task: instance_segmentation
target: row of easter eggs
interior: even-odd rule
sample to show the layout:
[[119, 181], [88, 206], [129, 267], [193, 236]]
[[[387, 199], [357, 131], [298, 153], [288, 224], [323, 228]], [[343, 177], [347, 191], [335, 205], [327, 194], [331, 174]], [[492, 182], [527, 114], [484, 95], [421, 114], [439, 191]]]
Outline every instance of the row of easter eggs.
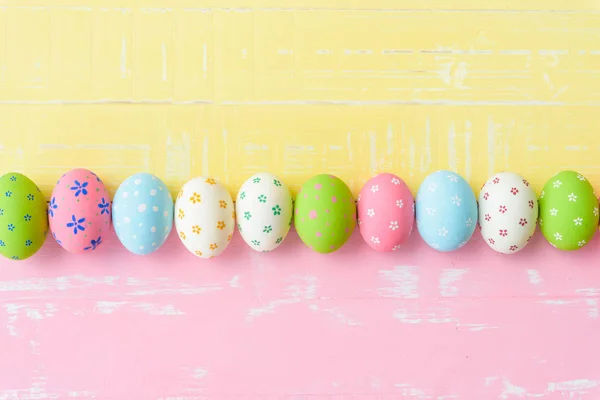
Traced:
[[59, 178], [48, 205], [36, 185], [24, 175], [12, 173], [0, 177], [0, 254], [15, 260], [29, 258], [42, 246], [49, 227], [55, 240], [65, 249], [73, 253], [92, 251], [101, 245], [112, 224], [121, 243], [132, 253], [144, 255], [154, 252], [163, 244], [170, 233], [174, 222], [181, 241], [190, 252], [202, 258], [211, 258], [219, 255], [227, 247], [233, 236], [235, 224], [246, 243], [255, 250], [266, 252], [276, 249], [287, 236], [293, 219], [299, 236], [306, 245], [320, 253], [333, 252], [344, 245], [358, 223], [361, 236], [376, 251], [394, 251], [404, 244], [412, 232], [415, 220], [420, 234], [429, 246], [443, 252], [459, 249], [467, 243], [478, 224], [485, 242], [496, 251], [507, 254], [517, 252], [524, 248], [534, 233], [538, 218], [542, 233], [553, 246], [563, 250], [574, 250], [588, 244], [598, 226], [598, 201], [587, 178], [573, 171], [564, 171], [552, 177], [544, 187], [539, 200], [527, 181], [517, 174], [505, 172], [494, 175], [482, 186], [478, 202], [468, 183], [458, 174], [448, 171], [438, 171], [428, 176], [421, 185], [415, 201], [406, 183], [394, 174], [382, 173], [370, 179], [360, 191], [357, 206], [351, 192], [344, 182], [332, 175], [317, 175], [304, 183], [293, 205], [291, 193], [285, 184], [271, 173], [260, 173], [249, 178], [241, 188], [234, 203], [226, 188], [211, 178], [195, 178], [185, 184], [179, 192], [175, 204], [166, 186], [159, 178], [147, 173], [134, 174], [119, 186], [112, 201], [101, 179], [88, 169], [74, 169]]

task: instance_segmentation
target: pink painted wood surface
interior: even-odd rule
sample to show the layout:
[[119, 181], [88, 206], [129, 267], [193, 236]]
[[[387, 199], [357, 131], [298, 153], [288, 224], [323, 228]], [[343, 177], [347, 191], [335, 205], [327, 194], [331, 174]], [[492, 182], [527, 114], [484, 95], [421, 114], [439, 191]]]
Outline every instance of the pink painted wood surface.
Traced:
[[442, 254], [428, 248], [416, 233], [402, 251], [388, 254], [375, 253], [363, 242], [357, 230], [350, 242], [337, 253], [322, 255], [309, 251], [293, 231], [278, 251], [269, 254], [252, 252], [237, 234], [224, 255], [212, 260], [200, 260], [187, 252], [174, 234], [158, 252], [145, 258], [127, 253], [113, 234], [94, 254], [70, 255], [50, 239], [34, 258], [18, 263], [0, 260], [0, 399], [82, 398], [87, 399], [239, 399], [262, 398], [334, 399], [511, 399], [515, 398], [572, 399], [600, 399], [599, 240], [572, 254], [555, 250], [538, 233], [527, 249], [510, 257], [496, 254], [484, 244], [477, 231], [472, 241], [459, 252]]

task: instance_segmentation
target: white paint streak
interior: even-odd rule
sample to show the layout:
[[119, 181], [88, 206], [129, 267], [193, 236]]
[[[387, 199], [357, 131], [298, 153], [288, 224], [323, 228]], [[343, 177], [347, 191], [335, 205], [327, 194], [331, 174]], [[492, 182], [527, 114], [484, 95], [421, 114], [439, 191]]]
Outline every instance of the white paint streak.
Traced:
[[439, 284], [440, 294], [443, 297], [450, 297], [457, 296], [458, 292], [458, 288], [452, 285], [454, 282], [458, 282], [464, 274], [468, 272], [467, 270], [463, 269], [443, 269], [441, 273]]
[[404, 397], [410, 396], [415, 398], [417, 399], [421, 399], [430, 398], [430, 397], [426, 395], [425, 391], [415, 388], [410, 384], [404, 383], [398, 383], [393, 385], [400, 390], [400, 394]]
[[[228, 169], [228, 153], [227, 138], [228, 134], [226, 129], [223, 129], [222, 136], [223, 152], [222, 150], [223, 166], [223, 171], [227, 171]], [[229, 174], [226, 173], [224, 183], [227, 184], [229, 183]]]
[[208, 177], [209, 177], [209, 148], [208, 135], [206, 135], [203, 140], [202, 149], [202, 172], [203, 176]]
[[517, 386], [513, 384], [509, 381], [504, 379], [503, 383], [504, 389], [500, 395], [499, 397], [502, 399], [507, 399], [511, 398], [515, 396], [520, 397], [526, 396], [527, 395], [527, 391], [525, 388]]
[[431, 164], [432, 159], [431, 152], [431, 140], [430, 142], [431, 134], [431, 126], [430, 119], [428, 118], [426, 119], [425, 130], [425, 162], [423, 166], [422, 164], [421, 172], [425, 172], [428, 171]]
[[171, 294], [192, 295], [203, 294], [216, 291], [224, 289], [218, 285], [204, 285], [198, 286], [183, 284], [173, 284], [174, 287], [154, 288], [147, 289], [143, 290], [137, 290], [127, 293], [127, 295], [134, 296], [142, 296], [162, 294]]
[[484, 324], [463, 324], [460, 326], [464, 326], [469, 331], [480, 331], [492, 329], [498, 329], [498, 327]]
[[581, 289], [576, 289], [575, 292], [579, 294], [581, 294], [585, 296], [592, 296], [596, 297], [600, 296], [600, 289], [596, 288], [583, 288]]
[[488, 176], [493, 175], [495, 166], [494, 152], [495, 148], [495, 126], [491, 116], [488, 119], [488, 149], [487, 153], [488, 157]]
[[117, 309], [126, 304], [127, 304], [127, 302], [121, 301], [97, 301], [95, 307], [95, 311], [96, 311], [101, 314], [111, 314], [117, 310]]
[[542, 300], [538, 302], [538, 303], [550, 305], [562, 305], [575, 304], [579, 302], [576, 298], [576, 300], [556, 299], [550, 299], [548, 300]]
[[598, 303], [598, 299], [585, 299], [586, 304], [588, 307], [588, 316], [592, 319], [597, 319], [599, 315]]
[[456, 148], [455, 140], [456, 136], [455, 130], [455, 126], [454, 122], [451, 122], [448, 132], [448, 164], [451, 171], [457, 172]]
[[377, 158], [376, 137], [376, 133], [372, 132], [369, 133], [369, 137], [370, 165], [370, 170], [371, 174], [375, 174], [377, 171]]
[[352, 133], [348, 133], [347, 136], [347, 154], [349, 162], [352, 162], [353, 160], [352, 145], [351, 143]]
[[17, 336], [17, 332], [14, 323], [17, 321], [19, 309], [23, 308], [23, 305], [9, 304], [5, 304], [5, 309], [8, 314], [8, 318], [6, 326], [10, 336]]
[[205, 369], [201, 367], [195, 369], [193, 375], [192, 375], [194, 379], [199, 380], [203, 379], [208, 373], [209, 372]]
[[55, 315], [58, 309], [53, 303], [45, 303], [41, 308], [28, 307], [25, 305], [20, 304], [6, 303], [4, 307], [8, 315], [6, 326], [10, 336], [18, 336], [18, 334], [15, 325], [14, 325], [23, 311], [26, 317], [32, 320], [37, 321], [52, 317]]
[[13, 298], [16, 292], [21, 292], [26, 293], [48, 291], [64, 291], [74, 289], [81, 289], [96, 285], [113, 285], [117, 282], [117, 277], [111, 276], [101, 276], [97, 277], [78, 275], [67, 276], [52, 278], [38, 278], [15, 281], [0, 281], [0, 294], [5, 293], [9, 294]]
[[277, 308], [283, 305], [293, 304], [302, 301], [298, 298], [292, 298], [290, 299], [281, 299], [272, 301], [263, 306], [250, 309], [247, 316], [247, 320], [251, 321], [255, 318], [267, 314], [274, 313]]
[[413, 136], [412, 135], [409, 139], [409, 175], [411, 178], [414, 174], [415, 163], [416, 157], [416, 148]]
[[233, 288], [237, 288], [241, 287], [240, 283], [239, 282], [239, 278], [241, 278], [237, 275], [236, 274], [229, 282], [229, 287]]
[[150, 315], [185, 315], [185, 313], [178, 309], [172, 304], [163, 305], [148, 303], [140, 303], [133, 306], [139, 309]]
[[333, 315], [338, 321], [344, 325], [351, 326], [357, 326], [361, 325], [361, 323], [347, 316], [337, 307], [320, 309], [318, 305], [314, 304], [309, 305], [309, 309], [316, 312], [321, 311]]
[[539, 272], [539, 271], [532, 269], [528, 269], [527, 272], [528, 278], [530, 283], [536, 285], [540, 284], [543, 281]]
[[472, 130], [472, 124], [468, 119], [465, 123], [465, 178], [469, 183], [471, 179], [471, 152]]
[[58, 309], [56, 306], [50, 303], [46, 303], [42, 309], [34, 308], [26, 308], [26, 316], [34, 320], [40, 320], [54, 316]]
[[397, 266], [392, 270], [380, 270], [379, 275], [383, 280], [392, 284], [392, 286], [384, 287], [378, 289], [379, 294], [383, 297], [400, 298], [418, 298], [418, 284], [419, 278], [416, 272], [418, 271], [418, 267], [414, 266]]
[[393, 149], [394, 151], [393, 144], [394, 134], [392, 126], [392, 124], [388, 124], [386, 139], [387, 143], [387, 153], [390, 157], [393, 153]]
[[251, 308], [248, 313], [246, 318], [249, 322], [262, 315], [274, 313], [276, 309], [282, 306], [301, 302], [306, 300], [310, 300], [316, 298], [317, 282], [317, 278], [314, 276], [291, 276], [292, 283], [285, 288], [284, 293], [288, 298], [278, 299], [271, 301], [266, 304], [259, 307]]
[[553, 382], [548, 384], [547, 391], [551, 393], [559, 392], [562, 394], [568, 394], [571, 396], [576, 395], [574, 394], [580, 395], [588, 393], [587, 390], [600, 386], [600, 381], [596, 380], [584, 379], [578, 379], [574, 380], [559, 382]]

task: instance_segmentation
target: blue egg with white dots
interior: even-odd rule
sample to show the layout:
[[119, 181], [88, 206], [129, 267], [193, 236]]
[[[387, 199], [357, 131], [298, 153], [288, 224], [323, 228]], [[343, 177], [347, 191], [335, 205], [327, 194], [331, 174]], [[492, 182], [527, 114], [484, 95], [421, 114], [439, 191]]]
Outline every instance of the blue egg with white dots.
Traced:
[[138, 173], [127, 178], [119, 187], [114, 197], [112, 209], [113, 225], [120, 242], [131, 252], [140, 255], [146, 255], [152, 253], [162, 246], [170, 233], [173, 225], [173, 215], [174, 211], [173, 198], [165, 184], [156, 176], [146, 173]]
[[473, 235], [478, 219], [478, 210], [476, 198], [468, 182], [459, 175], [450, 171], [442, 170], [430, 174], [423, 182], [418, 191], [416, 199], [416, 216], [417, 228], [421, 236], [430, 247], [442, 252], [454, 251], [464, 246]]

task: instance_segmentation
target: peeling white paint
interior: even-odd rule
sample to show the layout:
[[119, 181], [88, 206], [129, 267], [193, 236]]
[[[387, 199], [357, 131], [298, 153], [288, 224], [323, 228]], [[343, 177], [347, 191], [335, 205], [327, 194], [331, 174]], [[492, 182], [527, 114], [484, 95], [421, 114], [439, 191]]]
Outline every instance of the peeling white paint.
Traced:
[[588, 307], [588, 316], [592, 319], [597, 319], [599, 314], [598, 303], [598, 299], [585, 299], [585, 301]]
[[102, 314], [111, 314], [119, 308], [125, 304], [127, 304], [127, 302], [121, 301], [97, 301], [95, 307], [95, 311], [96, 311]]
[[383, 297], [400, 298], [418, 298], [418, 286], [419, 278], [417, 274], [418, 267], [414, 266], [397, 266], [392, 270], [379, 270], [379, 276], [385, 281], [392, 284], [392, 286], [384, 287], [378, 289], [378, 293]]
[[240, 277], [239, 275], [235, 275], [229, 282], [229, 287], [233, 288], [237, 288], [241, 287], [241, 286], [239, 282]]
[[151, 315], [185, 315], [185, 313], [178, 309], [172, 304], [168, 304], [164, 305], [149, 303], [140, 303], [134, 305], [134, 307], [143, 311]]
[[302, 300], [298, 298], [291, 298], [289, 299], [284, 299], [276, 300], [269, 302], [263, 306], [259, 307], [251, 308], [248, 313], [247, 320], [252, 320], [256, 317], [258, 317], [266, 314], [273, 313], [279, 306], [297, 303]]
[[514, 396], [521, 397], [527, 395], [527, 390], [524, 388], [513, 384], [507, 380], [504, 380], [503, 383], [504, 389], [501, 393], [499, 397], [502, 399], [508, 399]]
[[287, 297], [287, 298], [273, 300], [264, 305], [257, 307], [251, 308], [248, 312], [246, 319], [250, 322], [257, 317], [274, 312], [280, 306], [298, 303], [302, 301], [316, 298], [317, 283], [318, 283], [316, 276], [291, 276], [292, 283], [285, 288], [284, 293]]
[[538, 271], [534, 269], [528, 269], [527, 272], [528, 278], [530, 283], [536, 285], [540, 284], [543, 281], [539, 272], [540, 271]]
[[592, 389], [600, 386], [600, 380], [580, 379], [576, 379], [574, 380], [548, 383], [547, 391], [550, 393], [561, 392], [559, 393], [572, 395], [576, 394], [579, 395], [586, 394], [588, 389]]
[[193, 285], [174, 284], [170, 285], [176, 287], [169, 287], [152, 289], [138, 290], [133, 291], [126, 294], [132, 296], [143, 296], [163, 294], [171, 294], [192, 295], [203, 294], [221, 290], [224, 289], [218, 285], [205, 285], [195, 286]]
[[36, 278], [14, 281], [0, 281], [0, 293], [25, 292], [58, 291], [63, 291], [73, 289], [81, 289], [96, 285], [114, 285], [119, 278], [112, 276], [96, 276], [98, 277], [79, 275], [67, 276], [52, 278]]
[[469, 331], [480, 331], [492, 329], [498, 329], [498, 327], [496, 326], [485, 324], [461, 324], [461, 326], [464, 326]]
[[201, 368], [196, 368], [193, 373], [193, 378], [199, 380], [205, 378], [208, 373], [208, 372], [205, 368], [199, 367]]
[[466, 269], [442, 269], [439, 283], [440, 295], [444, 297], [452, 297], [458, 295], [458, 288], [452, 284], [461, 280], [462, 276], [468, 272]]
[[313, 311], [317, 312], [321, 311], [333, 315], [338, 321], [344, 325], [351, 326], [357, 326], [361, 325], [361, 323], [347, 316], [341, 311], [339, 307], [329, 308], [325, 308], [321, 309], [317, 304], [312, 304], [308, 307]]
[[575, 292], [582, 295], [587, 296], [595, 296], [600, 297], [600, 289], [596, 288], [583, 288], [581, 289], [576, 289]]

